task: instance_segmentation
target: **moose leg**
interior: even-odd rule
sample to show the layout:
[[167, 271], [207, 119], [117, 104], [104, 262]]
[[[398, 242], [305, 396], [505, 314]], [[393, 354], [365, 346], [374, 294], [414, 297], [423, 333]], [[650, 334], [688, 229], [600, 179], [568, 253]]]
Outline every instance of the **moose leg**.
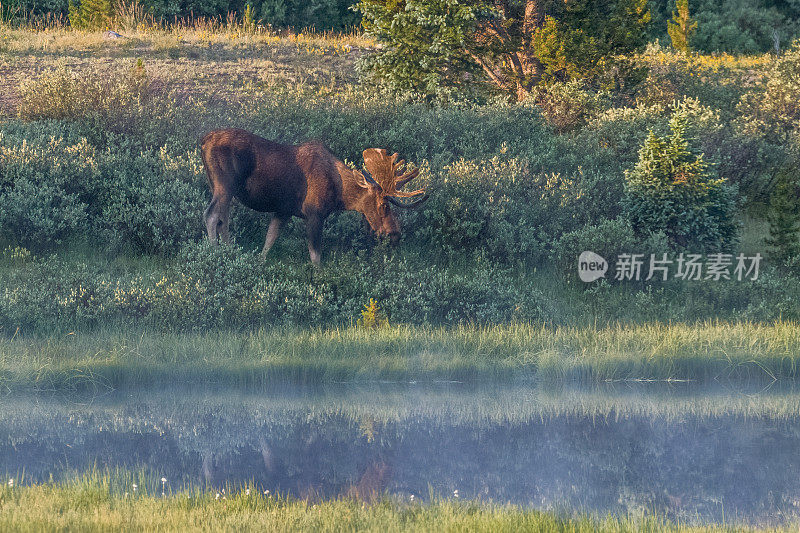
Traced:
[[272, 218], [269, 225], [263, 249], [260, 255], [262, 261], [264, 261], [267, 254], [273, 245], [279, 235], [281, 228], [286, 221], [286, 219], [276, 214]]
[[216, 244], [218, 235], [217, 233], [219, 220], [219, 215], [217, 211], [217, 207], [219, 202], [219, 198], [215, 196], [212, 199], [204, 213], [204, 220], [209, 240], [212, 244]]
[[219, 236], [221, 241], [227, 245], [230, 241], [229, 223], [230, 221], [230, 201], [220, 202], [219, 211]]
[[321, 262], [321, 242], [323, 221], [319, 216], [314, 215], [307, 217], [306, 224], [309, 252], [312, 263], [316, 266], [320, 266]]
[[216, 244], [219, 237], [224, 243], [229, 243], [229, 225], [230, 199], [220, 196], [214, 196], [204, 213], [204, 219], [208, 236], [212, 244]]

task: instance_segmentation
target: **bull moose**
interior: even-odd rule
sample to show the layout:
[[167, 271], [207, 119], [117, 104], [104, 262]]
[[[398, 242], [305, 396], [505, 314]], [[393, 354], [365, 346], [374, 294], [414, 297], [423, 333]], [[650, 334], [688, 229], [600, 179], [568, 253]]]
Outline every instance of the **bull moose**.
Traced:
[[[211, 201], [203, 215], [208, 236], [212, 243], [229, 241], [229, 213], [232, 199], [236, 198], [244, 205], [257, 211], [273, 213], [261, 255], [263, 260], [274, 243], [281, 228], [291, 216], [305, 218], [309, 251], [312, 263], [319, 266], [321, 258], [321, 234], [324, 221], [333, 211], [350, 210], [360, 211], [378, 236], [388, 236], [394, 244], [400, 239], [400, 226], [389, 204], [402, 208], [415, 208], [428, 199], [424, 189], [406, 192], [399, 190], [420, 173], [418, 168], [402, 173], [403, 160], [398, 161], [398, 154], [389, 155], [387, 150], [372, 148], [363, 151], [365, 170], [353, 170], [335, 157], [320, 142], [307, 142], [296, 146], [277, 143], [240, 129], [220, 129], [209, 133], [201, 140], [201, 150], [212, 196]], [[414, 198], [410, 201], [402, 202], [397, 198]]]

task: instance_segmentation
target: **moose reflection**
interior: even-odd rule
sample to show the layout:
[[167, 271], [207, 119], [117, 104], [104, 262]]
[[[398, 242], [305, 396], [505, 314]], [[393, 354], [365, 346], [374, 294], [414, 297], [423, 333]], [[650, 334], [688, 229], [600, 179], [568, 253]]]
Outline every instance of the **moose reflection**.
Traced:
[[[335, 211], [350, 210], [361, 212], [378, 236], [388, 236], [395, 244], [400, 238], [400, 226], [390, 207], [414, 208], [420, 205], [428, 198], [423, 189], [403, 193], [400, 189], [419, 174], [419, 168], [402, 173], [403, 162], [396, 153], [390, 156], [386, 150], [371, 148], [363, 152], [365, 171], [353, 170], [336, 158], [320, 142], [308, 142], [297, 146], [280, 144], [240, 129], [223, 129], [210, 132], [201, 140], [201, 152], [213, 198], [204, 213], [206, 229], [210, 240], [215, 244], [218, 238], [225, 242], [229, 242], [229, 214], [231, 201], [236, 198], [244, 205], [257, 211], [274, 213], [268, 229], [262, 255], [262, 260], [274, 243], [282, 226], [292, 215], [306, 220], [309, 253], [312, 263], [319, 265], [321, 258], [321, 233], [325, 218]], [[397, 198], [415, 198], [408, 203], [401, 202]]]

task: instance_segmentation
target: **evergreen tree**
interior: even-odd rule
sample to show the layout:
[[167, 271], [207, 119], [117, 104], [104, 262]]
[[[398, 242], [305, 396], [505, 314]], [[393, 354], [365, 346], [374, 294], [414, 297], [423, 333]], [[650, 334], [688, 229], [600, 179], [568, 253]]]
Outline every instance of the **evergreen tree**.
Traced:
[[650, 132], [639, 153], [639, 160], [633, 169], [625, 172], [626, 192], [623, 202], [623, 210], [637, 233], [642, 237], [662, 231], [673, 245], [692, 250], [728, 248], [736, 238], [737, 228], [735, 220], [736, 200], [736, 189], [728, 184], [724, 178], [714, 178], [710, 172], [702, 154], [696, 154], [690, 149], [687, 137], [687, 120], [684, 112], [678, 111], [673, 116], [670, 122], [671, 135], [662, 138]]
[[676, 0], [676, 10], [673, 11], [672, 19], [668, 23], [668, 34], [675, 49], [686, 54], [691, 51], [690, 43], [692, 35], [696, 30], [698, 25], [696, 21], [690, 17], [689, 10], [688, 0]]
[[779, 261], [784, 262], [800, 254], [800, 202], [797, 197], [800, 192], [800, 185], [797, 174], [785, 169], [778, 176], [775, 188], [770, 200], [770, 211], [767, 217], [769, 224], [769, 236], [764, 242], [771, 247], [770, 255]]

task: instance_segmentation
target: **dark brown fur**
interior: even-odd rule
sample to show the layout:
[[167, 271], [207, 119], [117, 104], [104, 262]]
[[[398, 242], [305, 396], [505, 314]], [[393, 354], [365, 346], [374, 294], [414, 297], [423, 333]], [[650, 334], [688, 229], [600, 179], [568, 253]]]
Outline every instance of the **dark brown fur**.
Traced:
[[422, 197], [411, 204], [399, 204], [394, 197], [408, 197], [412, 194], [396, 192], [394, 184], [407, 182], [418, 174], [418, 170], [400, 176], [394, 163], [398, 154], [389, 157], [385, 150], [365, 149], [365, 161], [369, 152], [368, 168], [375, 160], [385, 164], [373, 167], [381, 174], [375, 178], [368, 172], [354, 171], [332, 155], [320, 142], [308, 142], [297, 146], [280, 144], [239, 129], [223, 129], [210, 132], [201, 140], [201, 151], [213, 199], [203, 214], [209, 239], [215, 243], [219, 237], [224, 243], [229, 241], [229, 213], [232, 200], [236, 198], [244, 205], [258, 211], [273, 213], [262, 254], [266, 255], [277, 237], [281, 226], [292, 216], [306, 219], [309, 250], [312, 262], [319, 265], [322, 226], [326, 217], [334, 211], [353, 210], [363, 213], [373, 230], [380, 236], [389, 236], [395, 243], [400, 237], [400, 226], [388, 203], [404, 207], [419, 205], [425, 198], [424, 191], [415, 191], [412, 195]]

